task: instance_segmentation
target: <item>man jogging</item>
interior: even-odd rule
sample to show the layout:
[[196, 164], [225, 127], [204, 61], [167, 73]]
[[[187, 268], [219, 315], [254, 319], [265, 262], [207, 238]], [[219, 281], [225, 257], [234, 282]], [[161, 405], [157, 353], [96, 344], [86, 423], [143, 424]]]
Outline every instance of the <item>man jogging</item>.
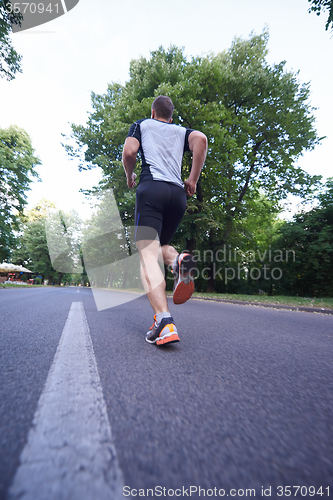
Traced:
[[[123, 152], [123, 165], [126, 173], [128, 187], [133, 188], [136, 184], [134, 171], [138, 150], [142, 160], [140, 181], [136, 193], [135, 225], [136, 229], [136, 243], [140, 256], [142, 281], [149, 300], [155, 314], [153, 325], [146, 335], [146, 342], [163, 345], [179, 341], [177, 329], [169, 311], [166, 294], [166, 283], [158, 262], [160, 252], [165, 264], [172, 267], [175, 278], [173, 300], [175, 304], [185, 303], [191, 296], [194, 289], [192, 270], [196, 267], [190, 254], [180, 254], [169, 244], [185, 212], [186, 206], [186, 195], [193, 196], [196, 191], [196, 185], [206, 157], [207, 147], [207, 138], [203, 133], [172, 124], [172, 118], [174, 107], [170, 98], [166, 96], [158, 96], [152, 104], [151, 118], [139, 120], [132, 124], [125, 142]], [[193, 152], [192, 168], [188, 179], [183, 182], [181, 178], [181, 166], [184, 152], [189, 150]]]

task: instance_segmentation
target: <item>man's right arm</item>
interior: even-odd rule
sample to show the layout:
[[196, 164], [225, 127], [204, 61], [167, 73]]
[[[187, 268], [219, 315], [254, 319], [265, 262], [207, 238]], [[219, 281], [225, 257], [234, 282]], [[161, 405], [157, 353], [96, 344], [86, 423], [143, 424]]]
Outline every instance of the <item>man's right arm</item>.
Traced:
[[127, 137], [124, 145], [122, 157], [122, 161], [123, 165], [127, 178], [127, 184], [129, 188], [135, 187], [136, 183], [135, 181], [136, 175], [134, 171], [136, 164], [137, 155], [140, 145], [139, 141], [134, 137]]
[[187, 180], [184, 181], [185, 190], [188, 195], [193, 196], [196, 190], [196, 185], [198, 181], [204, 162], [206, 158], [208, 143], [207, 137], [202, 132], [194, 130], [189, 135], [188, 140], [189, 144], [189, 148], [193, 153], [192, 165], [190, 174]]

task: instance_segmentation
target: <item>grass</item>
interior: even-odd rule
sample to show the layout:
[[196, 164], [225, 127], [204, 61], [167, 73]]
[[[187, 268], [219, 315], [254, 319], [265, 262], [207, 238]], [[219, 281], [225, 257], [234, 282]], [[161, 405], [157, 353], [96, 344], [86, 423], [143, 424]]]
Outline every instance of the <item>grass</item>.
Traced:
[[12, 283], [0, 283], [0, 288], [32, 288], [41, 287], [45, 285], [28, 285]]
[[278, 296], [256, 295], [225, 294], [209, 293], [200, 293], [196, 292], [193, 294], [193, 298], [206, 299], [204, 298], [231, 301], [235, 300], [239, 301], [261, 303], [267, 304], [292, 306], [297, 307], [301, 307], [333, 309], [333, 298], [312, 298], [300, 297]]

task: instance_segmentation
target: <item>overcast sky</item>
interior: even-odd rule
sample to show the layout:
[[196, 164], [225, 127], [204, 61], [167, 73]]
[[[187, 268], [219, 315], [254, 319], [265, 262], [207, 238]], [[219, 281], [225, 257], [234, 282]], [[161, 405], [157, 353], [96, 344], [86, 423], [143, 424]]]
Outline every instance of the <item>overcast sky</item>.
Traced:
[[319, 109], [315, 112], [318, 134], [327, 137], [314, 151], [306, 153], [299, 161], [299, 165], [311, 174], [320, 174], [326, 177], [333, 176], [332, 162], [333, 154], [333, 107], [331, 94], [333, 70], [332, 61], [333, 36], [324, 30], [327, 15], [308, 14], [308, 0], [213, 0], [199, 1], [171, 0], [167, 2], [155, 0], [124, 0], [120, 1], [102, 0], [80, 0], [76, 7], [61, 17], [41, 26], [12, 35], [14, 47], [23, 57], [22, 72], [11, 82], [0, 80], [1, 101], [0, 120], [1, 129], [15, 124], [25, 129], [32, 139], [33, 146], [42, 163], [38, 170], [43, 182], [34, 184], [28, 199], [31, 208], [43, 197], [52, 201], [65, 210], [75, 209], [85, 216], [82, 206], [83, 195], [79, 195], [79, 189], [93, 187], [99, 180], [98, 169], [85, 173], [79, 173], [75, 161], [70, 161], [61, 145], [61, 133], [70, 134], [70, 123], [84, 124], [91, 109], [90, 92], [105, 93], [108, 83], [115, 81], [123, 83], [127, 80], [130, 60], [142, 56], [149, 57], [150, 52], [162, 45], [166, 48], [173, 44], [184, 47], [186, 56], [202, 55], [212, 52], [216, 53], [229, 48], [235, 36], [247, 38], [252, 31], [259, 34], [267, 25], [270, 34], [268, 62], [273, 64], [285, 60], [287, 69], [297, 71], [301, 82], [311, 82], [311, 105]]

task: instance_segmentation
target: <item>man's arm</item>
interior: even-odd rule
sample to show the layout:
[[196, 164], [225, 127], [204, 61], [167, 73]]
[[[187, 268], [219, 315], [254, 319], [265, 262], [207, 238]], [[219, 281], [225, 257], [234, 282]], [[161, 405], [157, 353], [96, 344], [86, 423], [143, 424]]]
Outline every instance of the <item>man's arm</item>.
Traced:
[[139, 141], [133, 137], [127, 137], [124, 145], [122, 157], [122, 161], [123, 165], [127, 178], [127, 184], [129, 188], [133, 188], [136, 184], [135, 180], [136, 176], [134, 172], [134, 167], [135, 169], [137, 155], [140, 145]]
[[190, 134], [188, 138], [189, 144], [189, 148], [193, 153], [192, 165], [190, 174], [187, 180], [184, 181], [185, 189], [186, 193], [192, 196], [196, 191], [196, 185], [198, 181], [206, 156], [207, 152], [208, 141], [206, 136], [202, 132], [194, 130]]

